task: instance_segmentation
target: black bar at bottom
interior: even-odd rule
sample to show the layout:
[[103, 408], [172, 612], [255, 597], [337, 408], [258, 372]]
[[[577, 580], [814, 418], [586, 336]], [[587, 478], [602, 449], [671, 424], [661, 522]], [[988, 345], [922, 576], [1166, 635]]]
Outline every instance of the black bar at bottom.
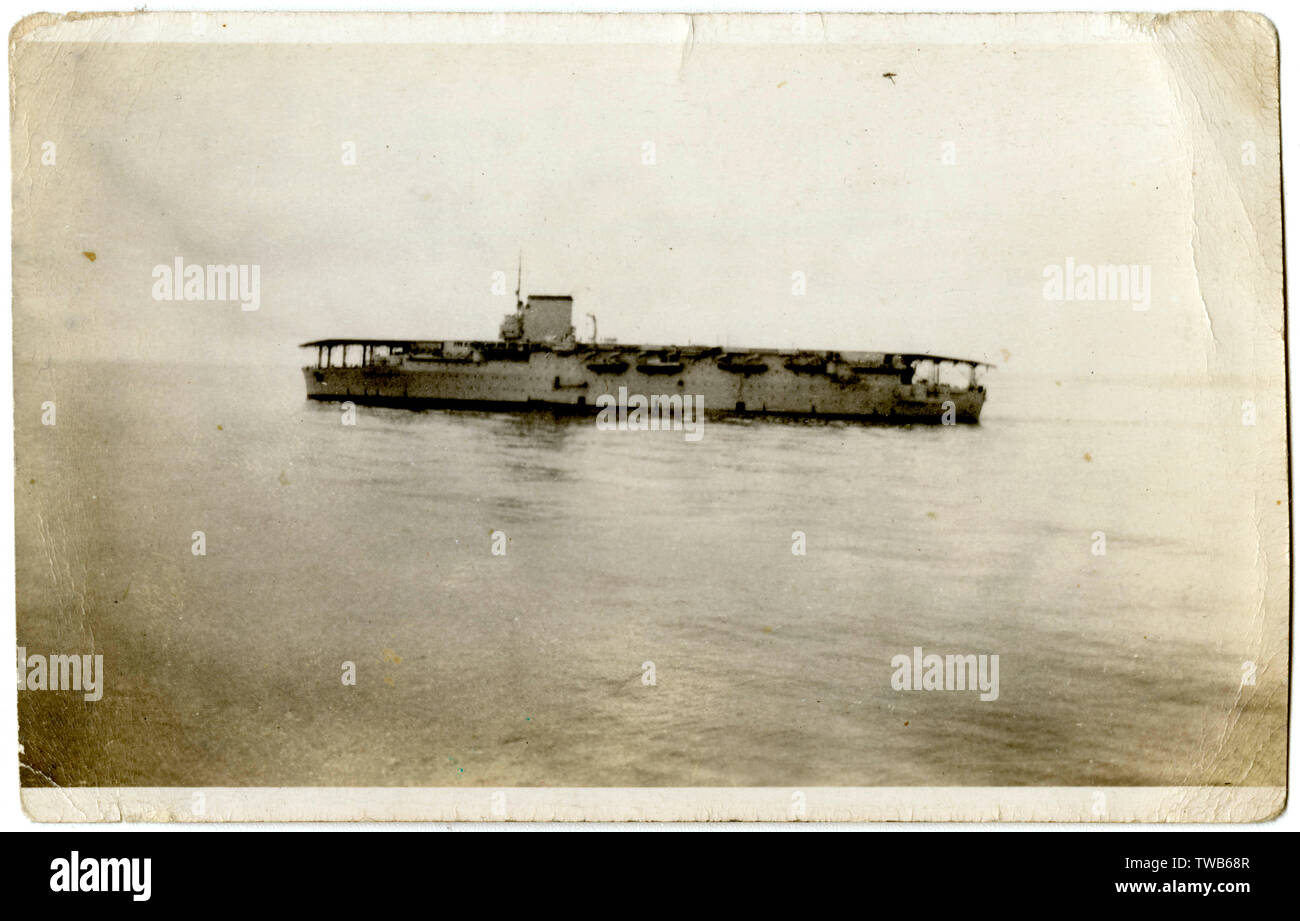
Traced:
[[749, 834], [750, 827], [731, 825], [722, 830], [682, 835], [661, 827], [651, 834], [610, 839], [590, 825], [560, 840], [525, 833], [470, 837], [340, 830], [308, 831], [49, 832], [9, 833], [8, 903], [75, 910], [201, 907], [206, 911], [283, 903], [299, 911], [394, 910], [417, 904], [433, 910], [432, 893], [444, 908], [477, 904], [486, 895], [494, 907], [515, 898], [536, 907], [558, 900], [655, 914], [705, 900], [735, 909], [746, 904], [763, 905], [777, 892], [811, 904], [847, 899], [855, 905], [910, 904], [923, 916], [944, 905], [1054, 907], [1098, 904], [1185, 907], [1193, 902], [1228, 911], [1291, 891], [1285, 837], [1266, 832], [1120, 832], [888, 831], [851, 837], [804, 827], [798, 831]]

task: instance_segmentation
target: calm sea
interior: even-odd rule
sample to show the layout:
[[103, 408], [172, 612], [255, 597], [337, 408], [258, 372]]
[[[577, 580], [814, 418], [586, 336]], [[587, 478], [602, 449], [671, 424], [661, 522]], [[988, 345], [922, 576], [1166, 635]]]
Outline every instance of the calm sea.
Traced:
[[[709, 422], [697, 444], [677, 433], [600, 432], [589, 418], [359, 408], [355, 426], [343, 426], [338, 405], [307, 403], [296, 368], [87, 364], [46, 368], [16, 364], [18, 642], [32, 652], [96, 652], [105, 656], [106, 694], [91, 704], [72, 694], [20, 694], [23, 783], [178, 785], [913, 785], [1282, 783], [1286, 729], [1286, 626], [1258, 616], [1250, 599], [1260, 582], [1254, 456], [1232, 427], [1238, 391], [993, 374], [981, 426], [899, 428], [838, 423]], [[999, 655], [999, 695], [893, 689], [893, 656], [926, 653]], [[1260, 662], [1257, 685], [1242, 688], [1242, 662]], [[56, 425], [42, 426], [40, 404], [55, 401]], [[356, 664], [356, 686], [341, 682], [345, 661]], [[793, 554], [794, 531], [805, 534], [806, 556]], [[505, 554], [493, 555], [493, 532], [504, 532]], [[207, 555], [191, 552], [201, 530]]]

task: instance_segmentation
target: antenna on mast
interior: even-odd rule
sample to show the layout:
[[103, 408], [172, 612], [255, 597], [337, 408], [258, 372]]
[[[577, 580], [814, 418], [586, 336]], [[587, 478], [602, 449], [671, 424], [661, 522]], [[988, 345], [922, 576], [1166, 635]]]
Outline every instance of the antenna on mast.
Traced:
[[522, 276], [522, 250], [519, 251], [518, 262], [517, 291], [516, 290], [517, 307], [522, 307], [523, 303], [521, 298]]

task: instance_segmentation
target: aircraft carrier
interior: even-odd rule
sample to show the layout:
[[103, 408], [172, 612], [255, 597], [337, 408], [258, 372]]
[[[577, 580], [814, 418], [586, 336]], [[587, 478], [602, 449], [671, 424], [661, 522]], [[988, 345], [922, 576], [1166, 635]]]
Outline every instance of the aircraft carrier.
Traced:
[[572, 323], [572, 296], [529, 296], [502, 322], [499, 341], [461, 341], [391, 339], [319, 339], [302, 345], [316, 351], [316, 361], [303, 369], [309, 399], [416, 408], [463, 408], [512, 411], [536, 409], [569, 412], [597, 412], [597, 404], [627, 393], [667, 398], [690, 395], [711, 415], [769, 415], [934, 424], [977, 423], [986, 395], [980, 376], [987, 362], [917, 353], [743, 349], [702, 346], [629, 345], [608, 341], [578, 341]]

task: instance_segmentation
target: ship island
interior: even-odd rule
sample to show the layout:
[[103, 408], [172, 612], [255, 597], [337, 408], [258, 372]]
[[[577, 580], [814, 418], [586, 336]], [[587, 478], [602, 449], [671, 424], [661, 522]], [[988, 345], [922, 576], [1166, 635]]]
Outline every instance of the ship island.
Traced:
[[516, 295], [516, 310], [503, 319], [498, 341], [321, 338], [301, 345], [316, 352], [316, 362], [303, 368], [308, 399], [416, 409], [457, 409], [593, 413], [620, 394], [694, 395], [709, 415], [842, 419], [894, 423], [978, 423], [986, 392], [981, 376], [988, 362], [920, 353], [639, 345], [596, 339], [593, 315], [591, 341], [579, 341], [573, 325], [572, 295], [529, 295], [525, 300]]

